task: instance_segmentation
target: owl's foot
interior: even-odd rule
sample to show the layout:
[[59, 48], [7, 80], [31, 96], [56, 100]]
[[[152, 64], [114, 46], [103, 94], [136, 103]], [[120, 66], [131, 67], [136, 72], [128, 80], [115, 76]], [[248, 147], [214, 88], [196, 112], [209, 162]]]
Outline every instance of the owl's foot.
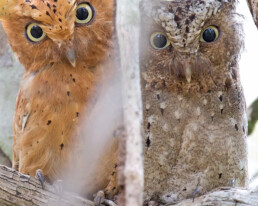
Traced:
[[101, 191], [98, 191], [95, 198], [94, 199], [94, 205], [97, 206], [103, 205], [112, 206], [117, 206], [117, 204], [110, 200], [105, 199], [105, 195], [104, 191], [100, 190]]
[[193, 195], [193, 203], [195, 198], [198, 194], [201, 195], [202, 194], [200, 189], [201, 188], [197, 187], [194, 192]]
[[105, 196], [104, 191], [98, 191], [95, 198], [94, 199], [94, 205], [97, 206], [101, 205], [103, 203]]
[[229, 187], [234, 187], [234, 183], [235, 181], [236, 180], [232, 179], [229, 184]]
[[43, 189], [44, 189], [45, 177], [44, 178], [43, 171], [40, 169], [39, 168], [36, 172], [35, 178], [39, 180], [41, 184], [42, 188]]
[[[45, 185], [44, 187], [46, 180], [46, 179], [44, 175], [42, 170], [40, 169], [39, 168], [36, 172], [35, 178], [39, 180], [41, 184], [43, 190], [44, 188], [45, 190]], [[53, 184], [52, 186], [55, 188], [55, 192], [60, 195], [63, 194], [63, 181], [61, 180], [56, 180]]]

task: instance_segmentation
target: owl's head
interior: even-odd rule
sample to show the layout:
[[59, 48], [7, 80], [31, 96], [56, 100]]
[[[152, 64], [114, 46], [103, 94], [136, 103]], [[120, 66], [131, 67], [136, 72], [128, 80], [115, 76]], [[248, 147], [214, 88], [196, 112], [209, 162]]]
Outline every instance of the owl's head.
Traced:
[[84, 62], [84, 66], [89, 67], [94, 66], [104, 59], [107, 54], [106, 50], [112, 45], [112, 35], [113, 1], [111, 0], [32, 0], [10, 0], [6, 2], [13, 2], [14, 6], [9, 5], [5, 6], [6, 13], [6, 17], [0, 16], [3, 20], [3, 25], [7, 34], [11, 47], [18, 56], [19, 60], [24, 64], [26, 69], [30, 71], [34, 71], [54, 63], [68, 64], [74, 67], [77, 63]]
[[233, 0], [171, 0], [155, 1], [151, 4], [144, 0], [141, 6], [144, 11], [142, 16], [141, 51], [141, 58], [143, 71], [143, 78], [147, 81], [149, 86], [157, 88], [163, 86], [177, 88], [179, 90], [185, 89], [187, 92], [192, 89], [207, 92], [211, 87], [224, 86], [230, 86], [232, 82], [231, 79], [237, 78], [237, 65], [240, 51], [243, 45], [241, 33], [241, 26], [238, 20], [239, 16], [236, 12], [235, 7], [237, 2]]

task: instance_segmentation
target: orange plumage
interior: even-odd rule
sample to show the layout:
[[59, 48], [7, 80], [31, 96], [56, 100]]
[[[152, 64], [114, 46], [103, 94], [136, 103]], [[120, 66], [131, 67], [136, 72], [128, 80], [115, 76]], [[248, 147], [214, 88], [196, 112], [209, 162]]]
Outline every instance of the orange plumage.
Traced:
[[[2, 22], [12, 48], [25, 68], [25, 72], [17, 99], [14, 120], [13, 168], [23, 173], [34, 176], [37, 169], [41, 169], [50, 182], [62, 178], [62, 168], [66, 167], [76, 143], [76, 133], [82, 120], [82, 116], [90, 111], [94, 103], [93, 99], [96, 95], [97, 88], [102, 81], [112, 75], [113, 44], [112, 39], [113, 0], [90, 0], [86, 2], [73, 0], [13, 0], [14, 4], [7, 16]], [[100, 189], [104, 189], [110, 183], [110, 177], [115, 171], [117, 143], [115, 139], [111, 144], [111, 148], [105, 154], [106, 158], [98, 166], [102, 172], [98, 173], [91, 177], [95, 182], [90, 191], [95, 192]], [[79, 10], [79, 6], [84, 7]]]

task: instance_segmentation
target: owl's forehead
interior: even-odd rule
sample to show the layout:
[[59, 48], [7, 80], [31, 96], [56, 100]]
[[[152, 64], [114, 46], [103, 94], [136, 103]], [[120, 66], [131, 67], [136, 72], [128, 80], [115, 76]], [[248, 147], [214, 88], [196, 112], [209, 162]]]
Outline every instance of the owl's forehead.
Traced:
[[[75, 6], [76, 0], [23, 0], [25, 8], [30, 10], [31, 17], [43, 22], [48, 23], [51, 19], [52, 21], [56, 19], [57, 18], [66, 18], [69, 12], [73, 11], [73, 10]], [[27, 12], [25, 11], [24, 11], [26, 16]]]
[[22, 15], [30, 18], [41, 24], [41, 25], [48, 34], [55, 36], [59, 36], [63, 37], [67, 36], [67, 38], [72, 34], [74, 25], [74, 11], [76, 4], [76, 0], [23, 0], [23, 3], [21, 5], [23, 9]]
[[178, 49], [191, 48], [189, 45], [193, 44], [197, 38], [199, 39], [202, 28], [206, 21], [212, 17], [217, 15], [224, 7], [233, 0], [169, 0], [161, 0], [159, 4], [152, 8], [152, 16], [157, 24], [161, 25], [164, 29], [168, 37]]

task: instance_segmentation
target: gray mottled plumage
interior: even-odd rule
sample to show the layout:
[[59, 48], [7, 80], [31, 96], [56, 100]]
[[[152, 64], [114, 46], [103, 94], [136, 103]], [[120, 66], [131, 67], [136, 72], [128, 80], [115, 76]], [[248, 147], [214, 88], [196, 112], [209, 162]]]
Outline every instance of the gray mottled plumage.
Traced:
[[[236, 13], [236, 0], [174, 0], [172, 1], [155, 1], [151, 5], [150, 1], [143, 2], [141, 6], [142, 13], [141, 52], [141, 66], [144, 118], [145, 160], [144, 164], [145, 170], [145, 186], [144, 201], [152, 200], [172, 203], [187, 198], [192, 198], [194, 191], [204, 193], [220, 186], [230, 186], [234, 181], [234, 186], [247, 186], [248, 182], [247, 169], [247, 158], [246, 135], [247, 127], [245, 102], [239, 76], [238, 62], [243, 43], [243, 33], [241, 25], [241, 16]], [[162, 32], [171, 42], [169, 46], [161, 50], [155, 50], [150, 43], [150, 38], [153, 32]], [[219, 36], [216, 41], [209, 43], [200, 41], [203, 32], [208, 26], [213, 26], [219, 29]]]

